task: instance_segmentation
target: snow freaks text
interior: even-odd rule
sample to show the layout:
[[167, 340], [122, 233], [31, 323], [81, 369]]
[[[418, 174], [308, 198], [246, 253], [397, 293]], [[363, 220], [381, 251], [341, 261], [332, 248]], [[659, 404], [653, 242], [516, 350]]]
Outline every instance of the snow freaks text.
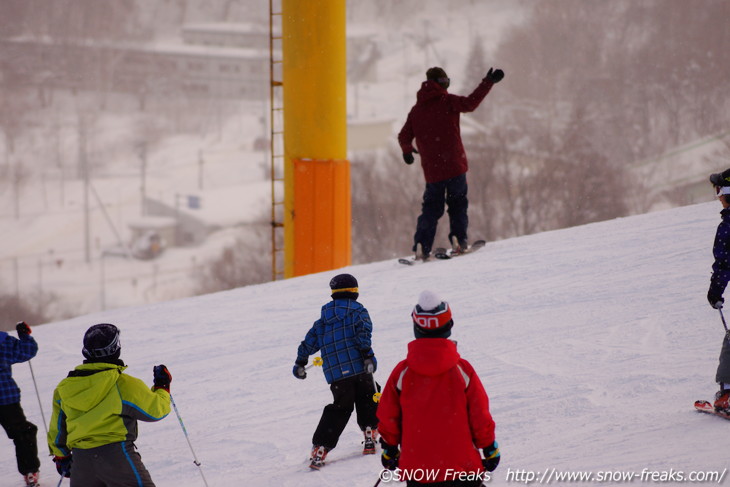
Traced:
[[429, 483], [435, 482], [439, 478], [443, 481], [474, 481], [479, 480], [482, 482], [489, 482], [491, 479], [491, 473], [486, 471], [480, 472], [469, 472], [459, 471], [452, 469], [412, 469], [404, 470], [397, 468], [394, 470], [383, 469], [380, 473], [380, 480], [384, 482], [390, 482], [411, 481]]

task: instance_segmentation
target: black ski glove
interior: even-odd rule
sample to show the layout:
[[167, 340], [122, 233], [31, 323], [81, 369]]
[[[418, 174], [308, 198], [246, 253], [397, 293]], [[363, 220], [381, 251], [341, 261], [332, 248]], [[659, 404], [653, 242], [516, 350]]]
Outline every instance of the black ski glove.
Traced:
[[504, 78], [504, 74], [503, 70], [499, 69], [494, 70], [490, 66], [490, 68], [487, 74], [484, 79], [491, 82], [495, 84], [499, 82]]
[[483, 449], [484, 458], [482, 459], [482, 463], [485, 469], [490, 472], [494, 471], [497, 467], [500, 461], [500, 451], [496, 440], [492, 445]]
[[374, 373], [377, 369], [377, 360], [374, 355], [373, 349], [369, 349], [361, 352], [364, 360], [364, 367], [366, 372], [370, 374]]
[[403, 158], [405, 163], [409, 165], [413, 164], [414, 160], [414, 158], [413, 153], [418, 154], [418, 151], [414, 149], [412, 152], [404, 153], [403, 154]]
[[302, 380], [306, 379], [307, 375], [305, 367], [307, 363], [307, 360], [298, 358], [295, 362], [293, 369], [293, 375], [298, 379]]
[[381, 463], [384, 468], [392, 471], [398, 468], [399, 459], [400, 451], [398, 446], [389, 445], [381, 437], [380, 441], [382, 448]]
[[163, 389], [169, 392], [172, 378], [170, 373], [166, 366], [161, 364], [153, 367], [154, 389]]
[[19, 338], [21, 338], [29, 336], [32, 332], [30, 327], [23, 321], [16, 323], [16, 330], [18, 334]]
[[722, 295], [718, 295], [713, 289], [708, 290], [707, 298], [709, 303], [713, 308], [718, 309], [723, 309], [724, 299]]
[[64, 456], [65, 457], [54, 456], [53, 460], [56, 466], [57, 471], [61, 476], [66, 478], [70, 478], [71, 474], [72, 460], [72, 455]]

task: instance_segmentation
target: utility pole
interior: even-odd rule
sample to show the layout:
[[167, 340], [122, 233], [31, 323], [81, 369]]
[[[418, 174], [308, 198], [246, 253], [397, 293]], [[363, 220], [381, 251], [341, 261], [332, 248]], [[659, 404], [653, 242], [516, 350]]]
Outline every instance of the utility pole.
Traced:
[[139, 155], [141, 162], [141, 166], [140, 170], [141, 176], [141, 216], [147, 216], [146, 201], [146, 178], [147, 156], [147, 145], [146, 141], [142, 141], [139, 146]]
[[86, 127], [83, 115], [79, 115], [79, 162], [83, 180], [84, 223], [84, 251], [85, 261], [88, 265], [91, 261], [90, 224], [89, 191], [89, 173], [88, 160], [86, 152]]
[[199, 149], [198, 154], [198, 188], [199, 190], [203, 190], [203, 179], [204, 173], [203, 169], [204, 161], [202, 151], [202, 149]]

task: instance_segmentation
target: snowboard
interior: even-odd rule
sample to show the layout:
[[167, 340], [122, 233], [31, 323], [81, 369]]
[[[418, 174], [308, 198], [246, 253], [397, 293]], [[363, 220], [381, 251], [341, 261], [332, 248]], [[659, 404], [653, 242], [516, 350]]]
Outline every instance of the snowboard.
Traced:
[[[469, 247], [465, 252], [454, 254], [451, 249], [441, 247], [433, 249], [433, 258], [440, 260], [446, 260], [471, 253], [475, 252], [486, 245], [486, 240], [477, 240], [471, 245]], [[411, 266], [433, 261], [435, 259], [431, 258], [425, 260], [421, 259], [416, 259], [415, 257], [408, 258], [398, 258], [398, 263]]]
[[730, 420], [730, 414], [722, 412], [716, 411], [713, 406], [709, 401], [701, 400], [697, 400], [694, 404], [695, 409], [700, 412], [717, 416], [724, 419]]
[[464, 251], [460, 253], [454, 253], [452, 249], [439, 248], [434, 251], [434, 257], [438, 259], [444, 260], [453, 258], [469, 254], [474, 252], [478, 250], [486, 245], [486, 240], [477, 240]]

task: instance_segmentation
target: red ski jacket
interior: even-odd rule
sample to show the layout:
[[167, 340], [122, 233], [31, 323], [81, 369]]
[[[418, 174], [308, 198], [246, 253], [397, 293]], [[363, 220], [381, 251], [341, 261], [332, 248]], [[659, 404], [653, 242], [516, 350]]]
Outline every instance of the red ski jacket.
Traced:
[[467, 172], [468, 164], [460, 133], [460, 113], [475, 111], [493, 86], [491, 81], [483, 80], [469, 96], [451, 95], [435, 81], [424, 81], [417, 94], [417, 101], [410, 111], [406, 121], [398, 135], [398, 140], [403, 153], [414, 152], [413, 140], [420, 155], [426, 183], [434, 183], [453, 178]]
[[399, 464], [402, 479], [409, 479], [408, 475], [430, 475], [428, 482], [434, 482], [454, 480], [454, 472], [478, 473], [484, 471], [479, 450], [491, 445], [495, 440], [495, 424], [489, 411], [489, 399], [479, 378], [470, 363], [460, 357], [453, 341], [441, 338], [421, 338], [409, 343], [407, 358], [396, 366], [390, 376], [382, 393], [377, 412], [379, 423], [378, 430], [385, 442], [391, 445], [401, 445], [401, 454]]

